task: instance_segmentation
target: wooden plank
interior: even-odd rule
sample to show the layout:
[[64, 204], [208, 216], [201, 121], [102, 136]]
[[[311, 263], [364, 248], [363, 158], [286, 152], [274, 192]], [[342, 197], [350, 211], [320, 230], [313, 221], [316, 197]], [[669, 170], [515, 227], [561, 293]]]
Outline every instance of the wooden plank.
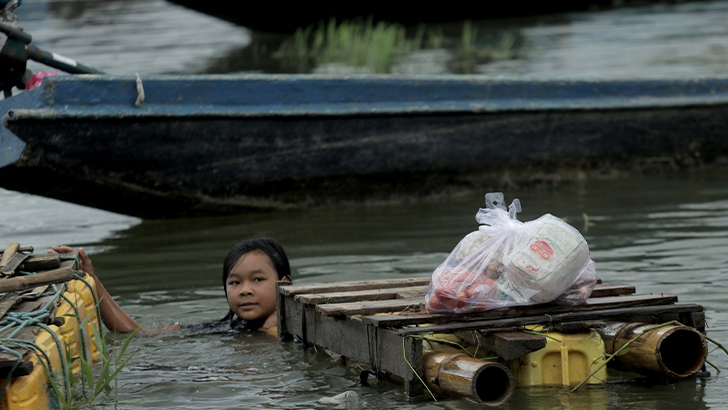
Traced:
[[588, 299], [585, 303], [577, 306], [563, 306], [551, 304], [546, 304], [519, 306], [508, 308], [494, 309], [489, 311], [469, 314], [456, 315], [448, 314], [412, 314], [377, 316], [365, 316], [363, 320], [376, 326], [393, 327], [399, 327], [407, 325], [460, 321], [464, 322], [477, 320], [539, 315], [546, 314], [550, 315], [567, 312], [578, 312], [616, 308], [672, 304], [678, 301], [677, 295], [659, 294], [647, 294], [592, 298]]
[[0, 269], [0, 275], [7, 276], [14, 274], [16, 269], [30, 256], [22, 253], [15, 253]]
[[429, 285], [430, 277], [424, 277], [420, 278], [392, 279], [382, 280], [360, 281], [301, 285], [295, 285], [283, 288], [281, 291], [286, 295], [292, 295], [349, 291], [380, 289], [399, 287]]
[[[363, 324], [358, 317], [334, 317], [317, 314], [313, 305], [306, 305], [294, 302], [294, 297], [281, 294], [285, 311], [283, 323], [279, 324], [279, 332], [292, 335], [300, 340], [305, 341], [306, 345], [311, 345], [327, 349], [347, 358], [369, 366], [376, 371], [392, 374], [407, 380], [415, 377], [411, 369], [403, 359], [407, 346], [403, 347], [403, 338], [394, 331], [386, 329], [379, 329]], [[409, 346], [416, 351], [417, 345]], [[419, 339], [415, 343], [422, 343]], [[416, 391], [414, 384], [412, 388]]]
[[276, 304], [277, 326], [277, 334], [279, 341], [283, 341], [289, 339], [290, 335], [285, 332], [286, 328], [286, 320], [285, 297], [280, 293], [280, 288], [286, 286], [291, 286], [291, 281], [276, 281]]
[[311, 304], [346, 303], [350, 302], [383, 300], [409, 298], [416, 297], [420, 295], [424, 298], [429, 286], [413, 286], [407, 287], [380, 289], [325, 293], [301, 294], [295, 295], [295, 300], [300, 303]]
[[593, 329], [602, 328], [606, 326], [606, 322], [599, 320], [583, 320], [585, 321], [580, 321], [562, 322], [551, 325], [554, 330], [564, 333], [579, 332], [589, 329]]
[[26, 271], [35, 272], [59, 268], [61, 263], [60, 254], [55, 253], [53, 254], [47, 254], [29, 255], [27, 259], [20, 265], [20, 269]]
[[[404, 381], [404, 387], [406, 396], [409, 402], [414, 402], [422, 399], [424, 395], [424, 386], [422, 382], [424, 379], [424, 368], [422, 338], [405, 338], [403, 342], [404, 347], [403, 358], [398, 360], [399, 362], [403, 361], [408, 364], [408, 369], [405, 370]], [[395, 353], [398, 349], [392, 347], [391, 351]]]
[[[464, 331], [515, 326], [546, 324], [568, 321], [593, 320], [598, 318], [604, 320], [618, 320], [627, 317], [642, 317], [640, 321], [647, 323], [654, 323], [657, 315], [668, 315], [689, 312], [703, 312], [703, 306], [692, 304], [645, 306], [587, 311], [579, 311], [555, 314], [544, 314], [529, 316], [474, 321], [470, 322], [451, 323], [421, 327], [411, 327], [399, 329], [398, 334], [405, 336], [424, 332], [449, 333]], [[386, 315], [390, 319], [397, 315]], [[393, 320], [389, 320], [385, 323], [393, 323]], [[386, 316], [375, 316], [379, 318]]]
[[15, 242], [11, 242], [13, 243], [8, 244], [3, 253], [0, 257], [0, 272], [3, 272], [6, 264], [12, 259], [17, 252], [19, 248], [19, 243]]
[[18, 292], [12, 292], [4, 294], [0, 298], [0, 318], [3, 318], [6, 312], [12, 308], [18, 301], [20, 301], [23, 295]]
[[357, 302], [333, 304], [316, 305], [316, 312], [320, 313], [326, 316], [345, 316], [366, 314], [367, 315], [379, 313], [398, 312], [409, 311], [418, 312], [423, 311], [424, 298], [419, 298], [399, 299], [392, 299], [380, 301]]
[[[34, 247], [32, 246], [21, 246], [17, 248], [17, 252], [34, 252]], [[0, 249], [0, 254], [2, 254], [4, 253], [6, 249]]]
[[520, 332], [499, 332], [486, 335], [482, 338], [480, 346], [486, 350], [494, 353], [506, 361], [518, 359], [524, 355], [541, 349], [546, 346], [547, 341], [545, 337], [537, 335]]
[[0, 281], [0, 293], [5, 292], [11, 292], [28, 289], [39, 286], [49, 284], [55, 284], [69, 281], [74, 278], [74, 271], [70, 268], [61, 268], [31, 275], [8, 278]]
[[[37, 335], [43, 330], [37, 326], [26, 326], [13, 335], [17, 328], [12, 328], [5, 331], [0, 337], [5, 338], [12, 335], [14, 339], [24, 340], [33, 342], [37, 339]], [[4, 351], [0, 351], [0, 367], [12, 367], [17, 361], [17, 355]], [[30, 358], [25, 356], [30, 350], [25, 347], [17, 346], [13, 349], [22, 355], [25, 360]]]
[[610, 296], [616, 296], [634, 294], [636, 290], [634, 286], [628, 284], [622, 283], [612, 283], [608, 284], [597, 284], [591, 293], [590, 298], [594, 298]]

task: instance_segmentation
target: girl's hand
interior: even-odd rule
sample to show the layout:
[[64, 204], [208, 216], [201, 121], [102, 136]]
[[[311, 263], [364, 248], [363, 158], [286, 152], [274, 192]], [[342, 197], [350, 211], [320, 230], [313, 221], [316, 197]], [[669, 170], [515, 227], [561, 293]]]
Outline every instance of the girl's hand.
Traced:
[[[87, 273], [94, 278], [96, 278], [95, 272], [91, 261], [89, 257], [83, 248], [79, 248], [78, 255], [79, 261], [80, 263], [79, 270], [83, 271]], [[77, 251], [73, 247], [65, 246], [52, 246], [52, 250], [48, 250], [48, 253], [57, 253], [62, 255], [67, 254], [73, 254]]]

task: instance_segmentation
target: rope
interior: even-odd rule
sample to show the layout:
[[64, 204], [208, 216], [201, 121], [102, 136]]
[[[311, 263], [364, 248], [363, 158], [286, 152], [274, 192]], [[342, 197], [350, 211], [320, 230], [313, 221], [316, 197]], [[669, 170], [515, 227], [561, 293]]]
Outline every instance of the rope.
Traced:
[[138, 95], [134, 105], [139, 108], [143, 103], [145, 98], [145, 95], [141, 78], [137, 71], [134, 73], [136, 80], [135, 78], [136, 87]]
[[88, 363], [90, 363], [89, 357], [88, 359], [87, 354], [85, 339], [81, 323], [81, 316], [77, 307], [69, 298], [62, 294], [62, 298], [72, 307], [76, 315], [77, 321], [79, 325], [79, 330], [83, 354], [83, 358]]
[[[17, 357], [16, 361], [10, 370], [0, 391], [0, 397], [3, 396], [12, 378], [12, 375], [23, 361], [23, 355], [9, 345], [26, 348], [34, 353], [50, 377], [57, 377], [51, 372], [52, 366], [50, 358], [43, 348], [33, 342], [14, 338], [25, 326], [37, 326], [49, 333], [54, 340], [60, 356], [62, 374], [68, 374], [68, 362], [59, 337], [46, 323], [51, 314], [51, 306], [62, 297], [73, 308], [78, 322], [84, 359], [88, 361], [84, 330], [85, 326], [80, 326], [81, 322], [78, 308], [64, 293], [67, 288], [65, 283], [60, 287], [52, 284], [53, 291], [41, 293], [40, 297], [52, 296], [41, 309], [31, 312], [8, 312], [0, 321], [0, 334], [8, 334], [0, 340], [0, 351], [4, 351]], [[84, 279], [86, 272], [77, 273], [81, 263], [77, 257], [67, 256], [61, 256], [60, 260], [74, 260], [74, 276], [88, 287], [92, 294], [96, 308], [97, 318], [101, 317], [97, 294], [89, 282]], [[64, 389], [67, 397], [72, 393], [69, 378], [64, 377]], [[28, 275], [34, 274], [33, 272], [18, 271], [17, 274]]]

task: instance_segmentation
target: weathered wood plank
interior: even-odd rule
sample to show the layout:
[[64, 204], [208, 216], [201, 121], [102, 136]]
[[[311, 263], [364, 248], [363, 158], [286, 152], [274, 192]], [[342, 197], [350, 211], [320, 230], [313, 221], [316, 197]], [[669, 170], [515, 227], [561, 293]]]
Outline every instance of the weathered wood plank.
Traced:
[[74, 278], [74, 271], [70, 268], [61, 268], [31, 275], [8, 278], [0, 281], [0, 292], [12, 292], [31, 288], [43, 285], [66, 282]]
[[0, 272], [3, 272], [6, 264], [12, 259], [17, 252], [19, 248], [19, 243], [13, 242], [8, 244], [3, 253], [0, 257]]
[[601, 310], [611, 308], [618, 308], [672, 304], [678, 301], [677, 296], [665, 294], [642, 294], [640, 295], [630, 295], [595, 298], [588, 299], [584, 304], [576, 306], [564, 306], [548, 304], [531, 305], [497, 309], [476, 313], [459, 315], [437, 314], [417, 314], [399, 315], [365, 316], [363, 320], [376, 326], [395, 327], [418, 324], [451, 322], [456, 321], [467, 321], [547, 314], [551, 315], [566, 312]]
[[32, 272], [42, 271], [46, 270], [55, 269], [60, 267], [61, 262], [59, 254], [55, 253], [53, 254], [48, 254], [28, 255], [28, 258], [18, 267], [22, 270]]
[[21, 300], [22, 294], [15, 292], [11, 292], [5, 294], [0, 297], [0, 318], [2, 318], [8, 310], [10, 310], [14, 304]]
[[551, 325], [554, 330], [564, 333], [579, 332], [589, 329], [595, 329], [602, 328], [606, 326], [605, 322], [601, 320], [585, 320], [583, 321], [578, 321], [562, 322]]
[[[463, 331], [530, 325], [547, 324], [569, 321], [594, 320], [594, 319], [613, 320], [635, 317], [646, 323], [657, 323], [655, 318], [659, 316], [659, 320], [664, 320], [671, 315], [689, 312], [703, 312], [703, 306], [692, 304], [672, 305], [644, 306], [624, 308], [615, 308], [602, 310], [582, 311], [554, 314], [542, 314], [538, 315], [495, 319], [443, 324], [423, 327], [410, 327], [401, 329], [397, 332], [403, 336], [421, 333], [423, 332], [448, 333]], [[394, 323], [394, 315], [386, 315], [389, 319], [386, 323]], [[384, 314], [375, 318], [384, 318]], [[370, 317], [362, 317], [363, 321]]]
[[281, 293], [279, 288], [292, 285], [290, 281], [276, 281], [276, 304], [277, 326], [277, 335], [279, 340], [282, 341], [289, 339], [291, 335], [286, 332], [286, 320], [285, 297]]
[[7, 276], [12, 275], [15, 271], [29, 256], [28, 254], [19, 253], [15, 253], [0, 269], [0, 275]]
[[[315, 307], [295, 302], [293, 296], [281, 295], [284, 299], [282, 306], [285, 310], [285, 320], [279, 324], [279, 332], [295, 336], [309, 345], [313, 345], [327, 349], [347, 358], [370, 366], [374, 370], [391, 374], [409, 380], [415, 377], [411, 369], [404, 360], [407, 345], [403, 345], [403, 338], [394, 331], [386, 329], [379, 329], [363, 324], [358, 317], [336, 317], [324, 316], [315, 312]], [[416, 351], [419, 345], [421, 357], [421, 340], [416, 340], [414, 345], [408, 347]], [[416, 393], [417, 386], [412, 385], [412, 391]]]
[[430, 277], [423, 277], [421, 278], [391, 279], [383, 280], [359, 281], [302, 285], [295, 285], [283, 288], [282, 291], [285, 295], [297, 295], [302, 294], [325, 293], [348, 291], [353, 291], [390, 288], [398, 287], [413, 286], [429, 285]]
[[546, 338], [542, 336], [520, 332], [499, 332], [485, 335], [480, 342], [480, 347], [486, 350], [494, 353], [506, 361], [518, 359], [524, 355], [540, 349], [546, 346]]
[[294, 297], [297, 302], [308, 304], [317, 304], [340, 303], [357, 302], [409, 298], [422, 296], [424, 301], [424, 296], [427, 292], [429, 286], [414, 286], [406, 287], [352, 291], [306, 294], [299, 294]]
[[[414, 402], [423, 398], [424, 392], [424, 386], [422, 382], [424, 379], [424, 371], [423, 352], [422, 339], [418, 338], [405, 338], [403, 342], [403, 359], [397, 360], [400, 362], [404, 361], [409, 366], [405, 371], [404, 384], [405, 393], [409, 402]], [[393, 347], [392, 352], [399, 350]]]
[[[15, 339], [25, 340], [33, 342], [36, 340], [38, 334], [44, 330], [37, 326], [26, 326], [12, 336]], [[0, 367], [12, 367], [17, 361], [17, 355], [4, 351], [0, 351]], [[14, 350], [21, 354], [25, 360], [29, 360], [31, 357], [26, 356], [30, 350], [25, 347], [16, 346]], [[11, 328], [2, 333], [0, 337], [6, 338], [18, 329]]]
[[316, 311], [326, 316], [340, 316], [383, 313], [408, 311], [419, 312], [423, 310], [424, 298], [419, 298], [399, 299], [392, 299], [380, 301], [359, 302], [332, 304], [316, 305]]
[[622, 283], [611, 283], [607, 284], [597, 284], [591, 293], [590, 298], [594, 298], [610, 296], [616, 296], [634, 294], [636, 290], [634, 286], [628, 284]]
[[[17, 250], [17, 252], [30, 252], [30, 253], [34, 252], [34, 247], [32, 246], [20, 246]], [[6, 249], [0, 249], [0, 254], [2, 254], [4, 253]]]

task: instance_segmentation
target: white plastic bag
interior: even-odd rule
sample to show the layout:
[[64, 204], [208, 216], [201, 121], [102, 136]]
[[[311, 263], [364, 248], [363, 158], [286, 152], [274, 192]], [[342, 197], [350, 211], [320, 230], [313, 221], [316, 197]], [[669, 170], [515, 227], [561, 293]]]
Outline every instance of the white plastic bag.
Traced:
[[481, 311], [506, 306], [542, 303], [558, 300], [560, 304], [579, 304], [587, 299], [596, 281], [596, 271], [589, 255], [588, 245], [580, 233], [562, 220], [549, 214], [525, 223], [514, 218], [520, 210], [520, 203], [516, 198], [506, 212], [502, 193], [486, 194], [486, 208], [479, 211], [475, 218], [481, 225], [478, 230], [465, 236], [445, 260], [433, 273], [426, 299], [427, 311], [433, 313], [463, 313]]

